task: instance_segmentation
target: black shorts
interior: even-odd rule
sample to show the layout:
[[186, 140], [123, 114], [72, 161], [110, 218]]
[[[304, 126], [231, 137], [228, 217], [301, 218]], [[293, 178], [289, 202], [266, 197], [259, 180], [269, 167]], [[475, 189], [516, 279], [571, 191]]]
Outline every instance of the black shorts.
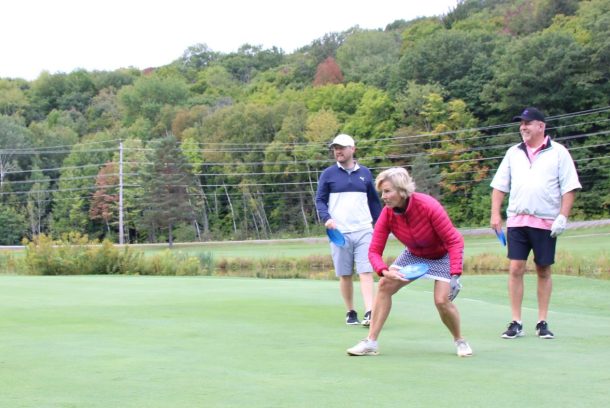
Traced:
[[556, 244], [557, 239], [550, 236], [550, 230], [527, 227], [509, 227], [507, 231], [508, 258], [512, 260], [527, 260], [531, 250], [533, 250], [535, 264], [541, 266], [548, 266], [553, 264], [555, 260]]

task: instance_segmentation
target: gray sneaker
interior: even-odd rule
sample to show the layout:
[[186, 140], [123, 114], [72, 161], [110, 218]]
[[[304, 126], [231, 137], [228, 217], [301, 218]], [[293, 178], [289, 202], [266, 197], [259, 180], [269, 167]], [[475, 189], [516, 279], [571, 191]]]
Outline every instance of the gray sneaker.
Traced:
[[463, 339], [459, 339], [455, 343], [457, 350], [457, 355], [460, 357], [467, 357], [472, 356], [473, 353], [471, 348], [467, 342]]
[[379, 354], [377, 345], [373, 345], [373, 344], [368, 338], [362, 340], [357, 344], [351, 348], [347, 349], [347, 354], [353, 356], [363, 356], [372, 355], [374, 356]]

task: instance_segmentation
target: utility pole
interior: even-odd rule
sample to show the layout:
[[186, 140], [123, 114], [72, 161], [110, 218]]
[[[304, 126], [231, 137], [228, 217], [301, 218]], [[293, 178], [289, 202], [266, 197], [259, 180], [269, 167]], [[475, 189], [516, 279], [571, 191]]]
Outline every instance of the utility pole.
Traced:
[[119, 244], [122, 245], [124, 244], [124, 237], [123, 214], [123, 144], [121, 140], [119, 147]]

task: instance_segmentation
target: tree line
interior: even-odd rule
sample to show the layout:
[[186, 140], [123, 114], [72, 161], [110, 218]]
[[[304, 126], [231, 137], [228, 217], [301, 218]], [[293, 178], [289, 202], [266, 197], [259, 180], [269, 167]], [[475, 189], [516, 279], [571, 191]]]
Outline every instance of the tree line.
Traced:
[[127, 242], [158, 242], [298, 236], [321, 233], [313, 201], [320, 171], [332, 162], [327, 143], [339, 132], [352, 134], [357, 142], [357, 159], [376, 173], [390, 166], [406, 166], [413, 174], [419, 191], [431, 193], [441, 200], [458, 226], [487, 226], [489, 214], [489, 182], [506, 149], [520, 140], [517, 125], [510, 120], [526, 106], [538, 106], [548, 114], [548, 134], [568, 147], [576, 163], [583, 187], [572, 214], [575, 219], [608, 218], [610, 205], [610, 181], [608, 143], [610, 108], [610, 0], [516, 0], [463, 0], [445, 15], [390, 23], [382, 30], [366, 30], [355, 27], [344, 32], [327, 34], [292, 53], [245, 44], [235, 52], [223, 54], [197, 43], [169, 64], [141, 71], [133, 68], [105, 71], [42, 72], [35, 81], [0, 77], [0, 244], [11, 245], [44, 233], [58, 238], [73, 231], [118, 242], [119, 224]]

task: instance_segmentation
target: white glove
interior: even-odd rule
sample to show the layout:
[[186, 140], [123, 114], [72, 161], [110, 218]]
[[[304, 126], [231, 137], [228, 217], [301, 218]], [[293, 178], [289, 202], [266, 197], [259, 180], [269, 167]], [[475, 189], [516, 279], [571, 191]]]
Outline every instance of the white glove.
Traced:
[[457, 297], [459, 293], [462, 288], [462, 284], [461, 284], [459, 279], [461, 275], [455, 274], [451, 275], [450, 286], [449, 300], [452, 301]]
[[559, 214], [552, 224], [550, 236], [554, 238], [558, 236], [565, 231], [565, 230], [567, 226], [567, 219], [564, 215], [560, 214]]

